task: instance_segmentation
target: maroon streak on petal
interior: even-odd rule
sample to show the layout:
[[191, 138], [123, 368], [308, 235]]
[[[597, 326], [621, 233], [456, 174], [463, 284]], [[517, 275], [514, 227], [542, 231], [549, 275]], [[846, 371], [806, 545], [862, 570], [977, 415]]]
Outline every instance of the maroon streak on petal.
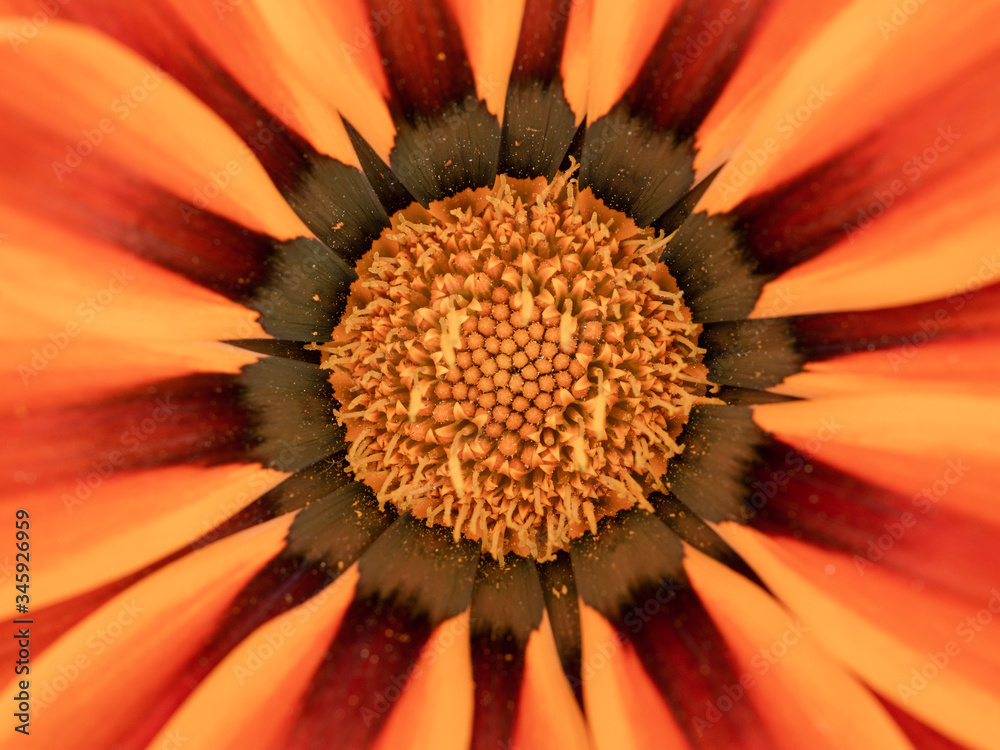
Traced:
[[578, 540], [570, 550], [581, 600], [602, 614], [634, 650], [694, 750], [728, 750], [735, 747], [765, 750], [774, 746], [753, 706], [745, 701], [738, 702], [720, 718], [706, 717], [706, 705], [714, 705], [727, 687], [739, 683], [740, 677], [728, 645], [688, 582], [682, 563], [683, 548], [679, 539], [655, 516], [643, 511], [634, 511], [601, 521], [598, 537]]
[[301, 713], [285, 746], [289, 750], [303, 750], [331, 745], [344, 748], [367, 747], [382, 726], [404, 687], [424, 645], [437, 625], [467, 609], [472, 599], [473, 582], [480, 555], [479, 546], [463, 540], [456, 544], [445, 529], [430, 527], [406, 514], [398, 519], [361, 557], [356, 597], [345, 614], [341, 627], [304, 697]]
[[233, 128], [261, 163], [286, 200], [318, 238], [346, 258], [357, 259], [388, 224], [388, 218], [366, 179], [359, 170], [319, 153], [278, 114], [268, 110], [219, 63], [197, 40], [191, 29], [169, 8], [159, 5], [117, 0], [111, 8], [106, 3], [70, 4], [64, 10], [66, 17], [89, 24], [109, 34], [159, 66], [183, 84]]
[[[589, 124], [581, 158], [580, 180], [613, 208], [625, 212], [641, 226], [652, 224], [686, 196], [693, 183], [694, 135], [741, 59], [766, 1], [751, 0], [741, 9], [726, 0], [683, 0], [672, 14], [628, 90], [606, 115]], [[711, 42], [696, 55], [688, 54], [692, 38], [701, 34], [709, 36]], [[706, 32], [706, 28], [718, 29], [718, 33]]]
[[[339, 551], [340, 555], [350, 556], [350, 551], [359, 545], [347, 539], [353, 527], [364, 528], [356, 517], [338, 527], [339, 533], [329, 532], [330, 515], [345, 496], [354, 498], [350, 505], [352, 513], [364, 500], [363, 493], [357, 494], [358, 487], [347, 470], [343, 452], [299, 471], [185, 547], [170, 554], [138, 571], [86, 593], [38, 610], [36, 620], [40, 627], [33, 634], [34, 653], [40, 653], [60, 636], [113, 597], [144, 578], [189, 554], [234, 534], [319, 501], [324, 501], [293, 524], [297, 540], [322, 535], [327, 546], [323, 549]], [[366, 520], [387, 525], [392, 516], [380, 512]], [[0, 653], [16, 653], [17, 645], [13, 642], [9, 647], [3, 644]], [[334, 554], [328, 562], [335, 568], [338, 560]], [[308, 532], [317, 525], [325, 527], [320, 532]], [[378, 508], [370, 508], [374, 515]]]
[[0, 422], [4, 434], [11, 437], [8, 459], [23, 466], [31, 466], [42, 481], [52, 481], [108, 471], [127, 472], [181, 464], [209, 466], [233, 462], [260, 463], [273, 469], [294, 472], [342, 449], [344, 432], [332, 416], [337, 404], [323, 370], [311, 364], [276, 358], [266, 358], [243, 368], [240, 374], [203, 373], [153, 382], [95, 401], [3, 418]]
[[[7, 168], [0, 179], [11, 182], [13, 199], [19, 209], [86, 236], [114, 244], [261, 313], [261, 324], [271, 335], [305, 341], [314, 340], [314, 331], [334, 326], [344, 308], [348, 290], [356, 275], [343, 259], [315, 239], [302, 237], [284, 242], [252, 230], [155, 185], [131, 169], [95, 154], [80, 165], [70, 177], [53, 172], [49, 165], [59, 158], [64, 147], [60, 138], [22, 121], [24, 136], [14, 144], [0, 145]], [[354, 249], [358, 255], [368, 247]]]
[[256, 442], [252, 432], [251, 416], [240, 403], [241, 389], [236, 376], [225, 374], [196, 374], [131, 389], [99, 401], [7, 418], [2, 429], [12, 440], [13, 460], [24, 466], [31, 466], [36, 474], [45, 481], [84, 475], [105, 466], [114, 471], [132, 471], [182, 463], [212, 465], [245, 460]]
[[[272, 430], [253, 430], [257, 415], [225, 400], [245, 397], [250, 391], [242, 381], [240, 376], [208, 374], [153, 383], [92, 405], [80, 405], [15, 420], [12, 434], [29, 433], [33, 428], [45, 433], [45, 443], [59, 454], [58, 460], [46, 459], [43, 482], [86, 471], [128, 471], [172, 464], [254, 459], [245, 452], [252, 449], [259, 453], [257, 459], [290, 471], [313, 446], [299, 443], [300, 435], [283, 437]], [[331, 494], [354, 481], [347, 475], [342, 453], [327, 456], [331, 446], [320, 443], [322, 460], [300, 471], [188, 545], [137, 571], [88, 593], [46, 608], [39, 640], [39, 650], [94, 611], [101, 604], [152, 573], [194, 551], [237, 532], [292, 511]], [[266, 367], [252, 378], [258, 383], [257, 399], [264, 402], [266, 391], [283, 390], [273, 382], [284, 380], [285, 399], [279, 399], [278, 410], [298, 413], [298, 409], [289, 408], [301, 394], [302, 379], [280, 371], [304, 367], [293, 362]], [[205, 448], [220, 448], [213, 431], [226, 432], [219, 415], [228, 409], [239, 424], [236, 453], [217, 455]], [[66, 440], [65, 419], [101, 425], [102, 432], [88, 434], [88, 439]], [[114, 442], [100, 444], [109, 435], [120, 438], [121, 446]], [[383, 520], [387, 516], [374, 508], [373, 517]], [[320, 407], [329, 408], [328, 399], [320, 395]], [[306, 373], [321, 373], [316, 367], [305, 367]], [[299, 529], [312, 514], [307, 514], [295, 528]], [[200, 425], [201, 430], [187, 430], [186, 425]], [[137, 408], [144, 416], [132, 418]], [[340, 538], [327, 533], [328, 540]], [[273, 392], [265, 398], [275, 400]]]
[[517, 82], [532, 79], [547, 81], [554, 81], [560, 74], [565, 37], [569, 19], [570, 4], [562, 0], [526, 0], [510, 81]]
[[499, 122], [479, 98], [472, 70], [457, 22], [446, 0], [412, 0], [402, 3], [391, 0], [367, 0], [373, 17], [388, 19], [376, 39], [391, 92], [388, 103], [397, 129], [396, 141], [389, 158], [392, 171], [415, 199], [425, 204], [468, 188], [492, 187], [496, 177], [500, 137]]
[[[142, 576], [134, 575], [57, 603], [31, 610], [31, 618], [34, 622], [31, 629], [31, 656], [36, 659], [66, 632], [137, 580]], [[9, 659], [9, 663], [14, 663], [18, 657], [19, 645], [16, 639], [0, 640], [0, 658]]]
[[216, 636], [187, 664], [180, 668], [168, 691], [160, 695], [152, 709], [135, 722], [128, 735], [120, 739], [116, 746], [122, 750], [140, 750], [146, 747], [184, 701], [225, 657], [229, 652], [261, 625], [315, 595], [328, 583], [328, 577], [319, 569], [279, 555], [265, 566], [232, 602], [228, 614], [216, 626]]
[[967, 750], [967, 746], [952, 741], [894, 704], [877, 695], [876, 697], [900, 727], [909, 740], [913, 744], [914, 750]]
[[412, 0], [402, 3], [391, 0], [367, 0], [372, 17], [389, 19], [376, 38], [382, 57], [382, 63], [393, 94], [389, 103], [395, 117], [406, 119], [421, 116], [428, 117], [438, 113], [452, 102], [459, 102], [476, 93], [475, 83], [458, 24], [445, 0]]
[[[674, 600], [643, 623], [637, 623], [628, 636], [650, 677], [673, 710], [691, 745], [697, 750], [727, 750], [738, 747], [747, 750], [768, 750], [774, 747], [753, 705], [746, 701], [739, 701], [719, 719], [707, 712], [707, 706], [718, 705], [719, 699], [727, 695], [726, 689], [738, 684], [741, 676], [726, 642], [699, 599], [689, 588], [678, 592]], [[645, 608], [648, 601], [655, 601], [655, 591], [636, 591], [635, 598], [637, 608]]]
[[499, 171], [520, 178], [546, 177], [551, 179], [559, 167], [577, 131], [577, 117], [565, 99], [560, 72], [565, 37], [569, 16], [569, 4], [562, 0], [528, 0], [526, 4], [505, 103], [501, 145]]
[[554, 560], [538, 564], [538, 573], [551, 627], [563, 670], [578, 702], [583, 707], [581, 667], [582, 667], [582, 644], [578, 594], [570, 556], [565, 550], [559, 550]]
[[[322, 558], [326, 569], [335, 571], [351, 562], [391, 522], [393, 515], [379, 511], [366, 488], [357, 484], [347, 472], [342, 453], [336, 461], [324, 459], [315, 465], [302, 469], [190, 544], [138, 571], [86, 593], [39, 610], [36, 617], [39, 627], [31, 633], [34, 653], [39, 654], [63, 634], [109, 600], [134, 584], [186, 555], [234, 534], [309, 505], [315, 506], [300, 515], [292, 525], [291, 544], [283, 555], [257, 576], [272, 576], [272, 583], [289, 589], [291, 578], [301, 579], [304, 572], [317, 568], [307, 561]], [[271, 617], [262, 610], [241, 610], [243, 619], [234, 627], [243, 628], [242, 621]], [[155, 722], [147, 723], [139, 738], [148, 738], [169, 714], [163, 714]], [[220, 650], [216, 643], [214, 657], [206, 650], [197, 660], [207, 659], [214, 665], [230, 647]], [[17, 652], [17, 643], [0, 648], [0, 654]], [[191, 690], [176, 693], [174, 700], [177, 706]], [[356, 511], [364, 509], [367, 515], [358, 516]], [[161, 702], [168, 702], [169, 696], [164, 696]], [[220, 643], [225, 633], [220, 629]]]
[[[745, 52], [761, 14], [770, 0], [749, 0], [735, 4], [730, 0], [683, 0], [672, 14], [633, 83], [623, 97], [631, 113], [647, 118], [656, 129], [673, 131], [681, 142], [692, 137], [716, 101]], [[693, 40], [708, 37], [708, 45], [694, 44], [700, 50], [698, 54], [690, 54]]]
[[[115, 596], [139, 581], [182, 557], [211, 543], [280, 515], [276, 512], [268, 514], [264, 500], [277, 492], [286, 481], [189, 545], [129, 575], [82, 594], [35, 611], [36, 626], [32, 633], [33, 654], [38, 655], [67, 631]], [[16, 642], [0, 644], [0, 655], [15, 654], [18, 648]]]
[[799, 350], [810, 360], [819, 360], [860, 351], [901, 346], [914, 343], [914, 337], [927, 336], [929, 341], [954, 337], [970, 337], [995, 333], [1000, 329], [998, 318], [1000, 311], [1000, 284], [993, 284], [974, 293], [953, 295], [945, 299], [892, 308], [869, 311], [829, 313], [799, 317], [792, 320]]
[[301, 713], [284, 745], [287, 750], [309, 750], [326, 746], [360, 748], [369, 746], [396, 702], [388, 700], [403, 690], [432, 629], [426, 618], [411, 617], [406, 607], [372, 598], [356, 599], [347, 610], [340, 628], [309, 688]]
[[511, 745], [517, 721], [519, 699], [524, 672], [525, 652], [530, 635], [541, 623], [544, 606], [539, 580], [534, 564], [525, 557], [507, 556], [504, 569], [489, 556], [482, 556], [473, 593], [470, 634], [473, 675], [475, 686], [475, 705], [472, 739], [469, 747], [473, 750], [488, 750]]
[[851, 555], [859, 577], [869, 569], [882, 566], [899, 571], [909, 577], [925, 581], [930, 586], [966, 597], [975, 604], [995, 585], [1000, 571], [1000, 550], [991, 542], [996, 530], [977, 519], [964, 515], [938, 502], [936, 497], [910, 496], [874, 485], [817, 460], [778, 441], [769, 446], [755, 474], [747, 482], [749, 524], [770, 535], [783, 536]]
[[[49, 165], [59, 158], [64, 146], [61, 138], [21, 119], [11, 124], [22, 129], [16, 148], [11, 144], [0, 146], [5, 160], [4, 181], [17, 179], [20, 189], [12, 195], [19, 209], [83, 234], [121, 246], [235, 301], [248, 302], [254, 285], [263, 281], [265, 264], [278, 241], [263, 234], [248, 230], [225, 217], [200, 209], [188, 201], [142, 179], [140, 175], [96, 154], [82, 163], [71, 176], [54, 173]], [[17, 116], [6, 112], [8, 122]]]
[[[302, 138], [288, 128], [286, 123], [265, 108], [203, 48], [192, 31], [170, 8], [162, 4], [131, 3], [124, 0], [113, 0], [109, 3], [85, 3], [66, 6], [65, 17], [82, 22], [101, 30], [160, 67], [179, 81], [216, 112], [247, 143], [272, 174], [282, 174], [291, 165], [294, 170], [306, 170]], [[265, 131], [268, 135], [266, 147], [260, 136]]]
[[286, 547], [257, 574], [235, 598], [225, 617], [216, 629], [214, 637], [180, 670], [169, 691], [159, 697], [154, 709], [140, 720], [121, 744], [122, 750], [144, 748], [187, 698], [219, 663], [242, 641], [261, 625], [317, 595], [352, 565], [362, 553], [392, 522], [391, 514], [380, 513], [370, 488], [353, 481], [317, 499], [297, 516], [288, 532]]
[[737, 387], [762, 389], [779, 384], [786, 378], [801, 371], [807, 363], [850, 354], [958, 338], [973, 340], [998, 333], [997, 314], [1000, 310], [1000, 284], [994, 284], [977, 291], [906, 306], [874, 310], [827, 313], [786, 318], [768, 318], [706, 323], [698, 343], [708, 350], [704, 360], [714, 382]]
[[[991, 88], [1000, 70], [1000, 54], [996, 53], [965, 70], [965, 74], [895, 112], [891, 120], [882, 123], [849, 146], [793, 178], [761, 194], [751, 196], [733, 209], [737, 229], [742, 233], [747, 250], [758, 259], [762, 272], [778, 274], [818, 255], [833, 245], [850, 239], [853, 233], [901, 208], [927, 188], [951, 178], [980, 153], [989, 150], [1000, 136], [1000, 120], [983, 117], [981, 92]], [[929, 148], [935, 158], [923, 161], [921, 156]]]

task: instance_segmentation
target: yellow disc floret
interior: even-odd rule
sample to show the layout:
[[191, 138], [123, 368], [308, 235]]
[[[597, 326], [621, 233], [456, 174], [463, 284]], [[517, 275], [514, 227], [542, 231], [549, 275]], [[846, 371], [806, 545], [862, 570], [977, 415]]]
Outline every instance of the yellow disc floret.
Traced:
[[510, 552], [546, 560], [580, 534], [595, 532], [601, 518], [637, 504], [648, 508], [647, 494], [661, 486], [668, 461], [682, 449], [677, 439], [693, 405], [705, 401], [706, 382], [695, 326], [671, 277], [656, 261], [666, 241], [578, 190], [571, 170], [550, 182], [499, 178], [494, 190], [468, 191], [442, 201], [401, 211], [361, 263], [348, 311], [329, 342], [319, 345], [342, 407], [339, 415], [352, 441], [348, 459], [356, 475], [375, 489], [379, 500], [477, 541], [498, 559]]

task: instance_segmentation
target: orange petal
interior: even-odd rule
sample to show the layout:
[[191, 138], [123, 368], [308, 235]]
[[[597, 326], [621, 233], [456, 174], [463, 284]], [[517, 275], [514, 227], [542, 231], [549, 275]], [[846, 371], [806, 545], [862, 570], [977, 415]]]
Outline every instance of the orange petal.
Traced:
[[[268, 147], [271, 137], [291, 127], [320, 151], [350, 163], [354, 155], [346, 133], [334, 110], [318, 97], [307, 81], [298, 75], [274, 38], [264, 16], [253, 3], [194, 4], [171, 0], [152, 6], [138, 6], [124, 1], [96, 2], [85, 0], [67, 9], [64, 16], [100, 29], [166, 70], [208, 101], [212, 99], [205, 87], [243, 88], [248, 96], [260, 103], [274, 118], [249, 129], [255, 143], [251, 148]], [[226, 106], [221, 103], [233, 91], [217, 91], [221, 99], [212, 102], [222, 113]], [[236, 86], [228, 86], [224, 79], [231, 75]]]
[[166, 747], [173, 739], [185, 737], [184, 746], [192, 749], [223, 750], [251, 747], [280, 747], [287, 727], [295, 718], [298, 704], [337, 629], [353, 596], [358, 575], [356, 564], [313, 598], [262, 625], [229, 654], [201, 684], [151, 742], [149, 747]]
[[670, 709], [645, 671], [632, 646], [626, 645], [604, 617], [581, 601], [580, 608], [582, 643], [582, 669], [585, 709], [595, 747], [601, 750], [639, 750], [652, 747], [689, 748], [688, 744]]
[[[266, 26], [266, 31], [289, 64], [283, 67], [283, 77], [312, 90], [319, 101], [332, 111], [344, 116], [387, 163], [396, 132], [386, 102], [388, 90], [374, 38], [384, 27], [386, 20], [381, 13], [371, 13], [364, 2], [353, 0], [331, 3], [318, 0], [296, 0], [292, 3], [273, 0], [258, 0], [233, 7], [236, 14], [258, 16]], [[352, 164], [356, 159], [353, 153], [326, 152]], [[213, 37], [205, 36], [206, 42], [213, 45]]]
[[[301, 75], [285, 56], [286, 47], [278, 43], [270, 23], [272, 17], [263, 9], [269, 4], [248, 2], [219, 5], [168, 0], [171, 9], [184, 23], [186, 32], [196, 39], [262, 104], [282, 121], [305, 137], [314, 148], [347, 164], [357, 166], [357, 161], [336, 107], [337, 100], [324, 99], [314, 88], [310, 79]], [[106, 14], [103, 4], [98, 3], [100, 15]], [[333, 71], [327, 71], [324, 77], [339, 75]]]
[[578, 125], [582, 122], [587, 112], [591, 86], [591, 60], [593, 33], [593, 17], [595, 0], [581, 0], [570, 4], [569, 8], [561, 68], [565, 96], [572, 109], [576, 113]]
[[0, 301], [0, 319], [6, 328], [25, 340], [49, 340], [57, 349], [62, 341], [67, 347], [78, 337], [148, 341], [206, 341], [266, 336], [257, 322], [257, 313], [110, 244], [76, 234], [37, 217], [17, 215], [0, 204], [0, 220], [13, 229], [0, 255], [2, 297]]
[[[779, 545], [754, 530], [726, 522], [718, 530], [748, 562], [773, 592], [793, 610], [811, 630], [817, 641], [843, 661], [883, 696], [895, 702], [902, 702], [907, 710], [943, 733], [969, 746], [983, 750], [993, 747], [995, 737], [1000, 736], [1000, 699], [993, 690], [985, 688], [957, 669], [938, 669], [931, 662], [932, 657], [900, 639], [898, 635], [855, 611], [838, 596], [827, 592], [827, 585], [819, 585], [801, 572], [794, 557], [782, 553]], [[939, 633], [938, 649], [947, 649], [956, 636], [952, 630]], [[926, 667], [932, 678], [922, 681], [912, 672]], [[882, 599], [880, 609], [888, 611], [887, 603], [896, 599]], [[905, 621], [905, 610], [900, 609], [893, 616]], [[966, 646], [954, 643], [961, 652]], [[976, 611], [965, 613], [975, 617]]]
[[452, 0], [452, 7], [461, 30], [474, 76], [479, 97], [485, 101], [489, 110], [502, 119], [508, 83], [515, 55], [526, 0], [516, 0], [499, 4], [485, 0]]
[[1000, 504], [996, 503], [995, 482], [1000, 463], [995, 451], [1000, 402], [994, 397], [941, 393], [940, 389], [923, 391], [912, 389], [899, 393], [821, 399], [755, 408], [755, 422], [809, 456], [813, 456], [878, 485], [898, 490], [914, 498], [914, 503], [940, 504], [968, 516], [1000, 524]]
[[818, 440], [820, 445], [831, 442], [933, 459], [953, 453], [981, 466], [996, 466], [1000, 459], [997, 448], [1000, 443], [1000, 398], [993, 396], [974, 396], [910, 389], [901, 393], [822, 399], [759, 406], [754, 408], [754, 421], [768, 432]]
[[886, 709], [906, 734], [917, 750], [963, 750], [962, 746], [948, 739], [894, 704], [881, 700]]
[[802, 438], [786, 436], [781, 439], [796, 446], [807, 455], [820, 448], [822, 460], [849, 474], [854, 474], [868, 481], [894, 490], [908, 496], [919, 510], [939, 506], [995, 527], [1000, 527], [1000, 504], [996, 503], [995, 480], [995, 468], [981, 461], [972, 464], [960, 453], [948, 453], [932, 458], [922, 455], [900, 454], [891, 450], [869, 448], [832, 442], [817, 443], [815, 438]]
[[547, 611], [539, 627], [530, 635], [525, 656], [525, 668], [519, 701], [518, 716], [512, 746], [526, 750], [547, 750], [553, 747], [577, 748], [584, 750], [592, 745], [583, 715], [562, 669]]
[[[72, 181], [76, 168], [92, 159], [111, 160], [126, 174], [133, 171], [160, 187], [244, 225], [283, 240], [309, 234], [278, 192], [250, 150], [217, 116], [174, 80], [132, 52], [92, 30], [52, 20], [33, 41], [15, 53], [5, 46], [0, 71], [0, 107], [33, 124], [42, 132], [52, 133], [53, 158], [36, 163], [36, 179]], [[15, 186], [3, 181], [0, 195], [17, 194]], [[65, 70], [74, 70], [72, 81], [65, 76]], [[2, 21], [8, 27], [17, 22]]]
[[783, 382], [782, 391], [794, 395], [821, 395], [824, 391], [810, 392], [808, 384], [815, 381], [835, 383], [836, 376], [861, 378], [868, 372], [877, 387], [877, 379], [906, 380], [909, 386], [923, 380], [949, 381], [952, 387], [971, 387], [978, 378], [983, 385], [991, 381], [987, 374], [998, 365], [995, 349], [1000, 321], [1000, 283], [984, 287], [980, 284], [963, 293], [922, 303], [874, 310], [835, 312], [752, 325], [776, 326], [787, 325], [794, 331], [795, 346], [806, 361], [806, 374], [790, 377]]
[[738, 700], [751, 700], [757, 705], [759, 716], [773, 728], [770, 734], [790, 750], [802, 748], [890, 748], [906, 750], [910, 747], [904, 736], [870, 692], [820, 648], [805, 625], [763, 590], [724, 565], [690, 547], [686, 547], [685, 567], [699, 596], [726, 638], [742, 670], [739, 684], [731, 686], [726, 695], [719, 695], [715, 707], [721, 713]]
[[[844, 9], [816, 36], [771, 92], [756, 121], [740, 147], [700, 202], [700, 207], [715, 213], [726, 211], [752, 192], [758, 193], [818, 162], [865, 135], [873, 123], [883, 122], [915, 100], [952, 81], [1000, 41], [999, 8], [990, 3], [962, 7], [961, 11], [935, 4], [920, 5], [910, 14], [890, 0], [857, 0]], [[748, 158], [762, 148], [767, 156], [747, 180], [733, 180]], [[873, 75], [873, 71], [907, 70], [906, 85], [901, 85], [897, 76]], [[800, 116], [795, 113], [803, 105], [809, 112]], [[765, 147], [770, 140], [776, 145], [772, 148]]]
[[120, 342], [90, 335], [84, 330], [72, 338], [63, 329], [44, 339], [9, 341], [0, 349], [0, 412], [22, 414], [29, 409], [54, 408], [74, 402], [94, 400], [139, 384], [201, 372], [237, 373], [243, 366], [257, 360], [259, 356], [245, 350], [219, 343], [133, 342], [126, 346]]
[[[859, 557], [821, 549], [795, 539], [776, 537], [768, 540], [769, 548], [788, 566], [865, 619], [891, 634], [899, 641], [925, 654], [929, 658], [954, 640], [960, 654], [950, 654], [948, 669], [1000, 697], [1000, 628], [988, 627], [1000, 612], [1000, 591], [991, 586], [995, 578], [978, 588], [976, 595], [955, 596], [917, 578], [897, 572], [881, 560], [861, 562]], [[948, 567], [947, 557], [940, 560], [941, 567]], [[900, 698], [906, 696], [901, 688], [897, 692]]]
[[[907, 149], [892, 161], [895, 170], [882, 186], [874, 186], [839, 230], [839, 242], [818, 257], [795, 268], [764, 287], [753, 316], [765, 316], [776, 308], [784, 315], [837, 310], [873, 309], [946, 298], [949, 311], [955, 301], [969, 297], [1000, 278], [1000, 262], [996, 249], [1000, 233], [1000, 222], [994, 209], [1000, 196], [995, 174], [1000, 167], [1000, 149], [996, 149], [997, 136], [988, 129], [952, 114], [941, 114], [936, 122], [948, 123], [942, 127], [933, 122], [916, 138], [907, 138]], [[992, 68], [1000, 74], [1000, 56]]]
[[[31, 734], [35, 743], [44, 748], [66, 747], [67, 737], [85, 737], [92, 747], [109, 747], [171, 682], [175, 670], [197, 651], [237, 592], [267, 560], [281, 549], [292, 518], [290, 514], [219, 542], [164, 569], [128, 589], [78, 625], [31, 664], [33, 698]], [[4, 691], [13, 695], [13, 684]]]
[[440, 624], [429, 639], [411, 672], [402, 678], [406, 687], [394, 698], [399, 702], [384, 708], [392, 711], [374, 744], [374, 750], [462, 750], [468, 747], [472, 732], [474, 692], [469, 644], [469, 615], [467, 611]]
[[946, 383], [949, 392], [988, 395], [1000, 378], [1000, 336], [993, 334], [928, 342], [919, 330], [908, 338], [912, 343], [873, 352], [860, 352], [824, 361], [808, 363], [804, 372], [786, 378], [778, 388], [782, 393], [809, 398], [861, 395], [910, 389], [931, 390]]
[[[164, 382], [143, 384], [129, 391], [118, 392], [103, 401], [73, 403], [62, 408], [22, 409], [11, 418], [2, 418], [5, 441], [3, 456], [6, 464], [34, 477], [21, 482], [40, 492], [62, 481], [82, 478], [75, 500], [85, 499], [110, 476], [185, 462], [207, 465], [244, 461], [252, 439], [249, 413], [240, 401], [242, 387], [234, 376], [218, 373], [205, 373]], [[19, 483], [10, 473], [0, 474], [0, 486]], [[288, 360], [270, 359], [257, 367], [267, 366]], [[68, 510], [77, 504], [71, 499], [64, 500]]]
[[[790, 64], [807, 50], [815, 37], [850, 0], [836, 0], [806, 5], [796, 0], [773, 0], [758, 24], [747, 50], [719, 99], [699, 130], [695, 163], [700, 173], [710, 171], [732, 155], [766, 101], [767, 97], [786, 72]], [[688, 55], [705, 54], [708, 48], [694, 39]], [[708, 29], [711, 35], [715, 29]]]
[[588, 103], [586, 108], [588, 120], [592, 122], [608, 112], [632, 83], [671, 15], [681, 0], [670, 0], [654, 3], [631, 0], [615, 2], [608, 0], [594, 0], [589, 55], [590, 66]]
[[[756, 481], [749, 481], [755, 491], [746, 503], [756, 509], [746, 513], [752, 527], [780, 539], [788, 538], [834, 552], [851, 554], [854, 569], [862, 576], [876, 564], [915, 581], [914, 585], [946, 592], [974, 604], [995, 584], [1000, 574], [1000, 552], [994, 543], [999, 529], [978, 513], [967, 513], [958, 503], [943, 503], [935, 497], [900, 492], [876, 479], [859, 478], [851, 466], [838, 468], [815, 455], [826, 452], [823, 447], [810, 454], [783, 443], [775, 443], [765, 451], [766, 458], [755, 473]], [[958, 462], [946, 474], [954, 482], [961, 481], [967, 469]]]
[[[1000, 130], [984, 110], [980, 92], [1000, 75], [1000, 49], [996, 49], [892, 112], [839, 151], [790, 175], [788, 180], [752, 194], [734, 209], [748, 248], [767, 267], [779, 273], [802, 264], [769, 286], [754, 310], [755, 316], [839, 309], [861, 309], [947, 296], [978, 280], [981, 285], [999, 270], [992, 250], [1000, 229], [991, 209], [999, 195], [993, 177], [1000, 162], [997, 146]], [[739, 173], [711, 184], [723, 194], [733, 194], [745, 180], [768, 164], [782, 140], [773, 136], [739, 164]], [[778, 129], [793, 132], [788, 119], [803, 118], [832, 97], [828, 90], [817, 90], [792, 114], [778, 121]]]
[[249, 465], [231, 465], [211, 468], [180, 466], [130, 474], [101, 476], [95, 468], [91, 485], [89, 476], [7, 498], [6, 506], [27, 507], [44, 531], [32, 541], [38, 557], [33, 566], [40, 579], [31, 599], [36, 607], [59, 601], [129, 574], [194, 541], [278, 483], [286, 474]]

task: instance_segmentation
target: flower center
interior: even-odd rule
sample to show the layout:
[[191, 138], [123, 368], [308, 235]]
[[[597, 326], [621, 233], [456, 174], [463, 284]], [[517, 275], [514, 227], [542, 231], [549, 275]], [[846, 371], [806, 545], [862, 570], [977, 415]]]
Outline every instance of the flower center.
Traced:
[[467, 191], [424, 208], [416, 204], [401, 212], [360, 263], [347, 312], [323, 350], [351, 445], [347, 457], [357, 477], [375, 489], [381, 506], [387, 503], [478, 542], [499, 560], [508, 552], [546, 560], [583, 533], [596, 533], [599, 519], [636, 505], [651, 509], [647, 495], [662, 486], [668, 460], [683, 449], [677, 440], [693, 405], [704, 401], [708, 383], [697, 343], [698, 332], [672, 277], [657, 259], [667, 239], [635, 224], [579, 188], [570, 170], [551, 181], [499, 178], [493, 190]]

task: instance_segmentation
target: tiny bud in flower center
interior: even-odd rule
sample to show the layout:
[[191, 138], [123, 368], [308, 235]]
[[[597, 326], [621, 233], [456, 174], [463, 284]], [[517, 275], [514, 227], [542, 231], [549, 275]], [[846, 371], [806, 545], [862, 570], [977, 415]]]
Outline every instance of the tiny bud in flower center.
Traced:
[[708, 383], [696, 339], [699, 333], [667, 268], [656, 263], [666, 241], [580, 190], [570, 170], [551, 181], [499, 178], [493, 190], [480, 189], [402, 211], [359, 264], [348, 310], [329, 342], [321, 345], [351, 444], [347, 458], [357, 477], [372, 486], [383, 508], [386, 503], [473, 540], [499, 559], [510, 553], [548, 559], [582, 533], [596, 533], [599, 519], [636, 505], [649, 509], [648, 494], [662, 487], [668, 461], [683, 449], [677, 440], [693, 406], [704, 401]]

